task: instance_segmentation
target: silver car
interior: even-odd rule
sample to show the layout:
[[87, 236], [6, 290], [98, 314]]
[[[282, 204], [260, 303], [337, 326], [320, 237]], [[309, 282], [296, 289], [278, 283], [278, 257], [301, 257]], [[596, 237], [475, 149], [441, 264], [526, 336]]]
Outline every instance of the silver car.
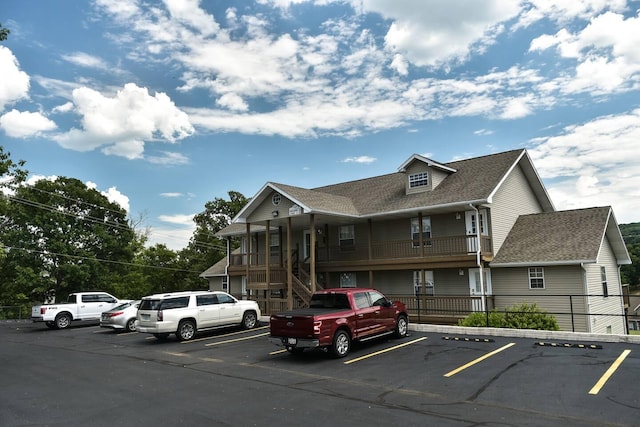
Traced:
[[140, 304], [140, 300], [135, 300], [133, 301], [129, 301], [118, 305], [109, 310], [102, 313], [101, 316], [100, 326], [117, 330], [125, 330], [128, 332], [132, 332], [136, 331], [136, 326], [135, 326], [137, 311]]

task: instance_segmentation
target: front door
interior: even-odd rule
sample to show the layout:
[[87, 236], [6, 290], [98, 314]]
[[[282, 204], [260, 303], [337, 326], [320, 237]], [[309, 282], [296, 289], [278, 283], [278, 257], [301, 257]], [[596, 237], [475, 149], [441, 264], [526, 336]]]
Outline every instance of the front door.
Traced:
[[487, 213], [486, 209], [480, 209], [479, 211], [480, 221], [477, 221], [475, 210], [465, 212], [467, 242], [468, 252], [473, 253], [477, 252], [478, 248], [477, 235], [478, 231], [477, 227], [480, 226], [480, 232], [481, 236], [488, 236], [487, 217]]
[[491, 294], [491, 278], [490, 269], [486, 268], [484, 271], [483, 283], [481, 284], [480, 275], [480, 270], [477, 268], [469, 269], [469, 282], [470, 296], [474, 297], [471, 301], [471, 311], [484, 311], [482, 296], [483, 295], [481, 286], [484, 284], [485, 291], [484, 296]]

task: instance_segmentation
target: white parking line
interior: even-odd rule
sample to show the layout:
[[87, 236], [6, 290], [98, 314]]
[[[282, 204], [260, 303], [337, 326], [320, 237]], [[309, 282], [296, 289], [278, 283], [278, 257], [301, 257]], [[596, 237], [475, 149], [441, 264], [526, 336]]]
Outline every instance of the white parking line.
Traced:
[[232, 336], [240, 334], [245, 334], [254, 331], [268, 328], [268, 326], [267, 326], [257, 328], [238, 331], [220, 335], [207, 336], [205, 337], [180, 342], [183, 344], [187, 344], [202, 341], [210, 340], [222, 337]]
[[205, 344], [206, 347], [236, 342], [253, 339], [256, 338], [264, 336], [269, 335], [269, 332], [261, 334], [255, 335], [254, 335], [247, 337], [238, 338], [234, 339], [221, 341], [212, 343]]

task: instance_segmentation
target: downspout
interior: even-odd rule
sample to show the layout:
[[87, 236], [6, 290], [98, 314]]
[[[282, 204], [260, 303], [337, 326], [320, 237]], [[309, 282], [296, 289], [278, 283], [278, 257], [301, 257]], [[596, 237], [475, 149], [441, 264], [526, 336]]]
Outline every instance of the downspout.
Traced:
[[481, 306], [482, 312], [486, 312], [486, 299], [484, 283], [484, 279], [483, 268], [481, 260], [481, 243], [480, 218], [479, 209], [472, 204], [468, 205], [475, 211], [476, 227], [476, 261], [479, 271], [479, 276], [481, 291]]
[[230, 265], [231, 257], [231, 244], [230, 242], [231, 238], [227, 237], [226, 241], [227, 249], [226, 247], [227, 257], [227, 261], [225, 267], [225, 274], [227, 286], [226, 292], [230, 294], [231, 294], [231, 286], [230, 279], [228, 271]]
[[584, 263], [581, 261], [580, 266], [583, 272], [583, 277], [584, 293], [586, 296], [586, 307], [583, 308], [588, 312], [587, 319], [587, 332], [592, 332], [593, 329], [592, 324], [591, 308], [590, 299], [591, 298], [589, 292], [587, 274], [587, 270]]

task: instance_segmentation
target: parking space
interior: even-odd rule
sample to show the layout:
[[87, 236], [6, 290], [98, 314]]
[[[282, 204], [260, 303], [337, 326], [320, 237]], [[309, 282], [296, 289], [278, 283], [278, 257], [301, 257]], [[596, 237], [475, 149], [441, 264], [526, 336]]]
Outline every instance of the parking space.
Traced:
[[[138, 369], [176, 374], [187, 369], [195, 378], [207, 380], [197, 388], [211, 387], [210, 393], [216, 393], [230, 381], [258, 391], [250, 400], [261, 399], [261, 405], [281, 408], [294, 414], [316, 414], [322, 404], [323, 417], [339, 416], [326, 408], [328, 404], [355, 411], [374, 408], [365, 418], [387, 408], [411, 425], [432, 421], [442, 425], [464, 425], [468, 422], [489, 423], [498, 421], [520, 425], [595, 425], [604, 424], [637, 425], [640, 406], [637, 385], [640, 380], [640, 350], [638, 344], [559, 342], [507, 337], [455, 336], [416, 331], [404, 339], [383, 339], [355, 346], [345, 359], [335, 359], [321, 351], [307, 351], [298, 355], [290, 354], [267, 342], [268, 327], [264, 326], [250, 330], [228, 328], [196, 336], [194, 340], [181, 342], [173, 337], [160, 341], [144, 334], [115, 332], [90, 326], [51, 331], [26, 322], [16, 328], [6, 324], [0, 326], [0, 338], [5, 344], [0, 351], [0, 360], [9, 360], [10, 353], [21, 351], [29, 356], [35, 348], [47, 355], [45, 363], [54, 365], [55, 354], [61, 354], [81, 364], [80, 377], [100, 368], [107, 358], [108, 364], [127, 363]], [[37, 357], [27, 356], [24, 369], [43, 373]], [[156, 380], [141, 373], [142, 387], [152, 387]], [[188, 395], [190, 385], [179, 381], [175, 386]], [[0, 424], [7, 425], [7, 409], [0, 409]], [[16, 398], [4, 391], [0, 399]], [[251, 418], [261, 420], [259, 412]], [[389, 414], [382, 418], [393, 421]]]

